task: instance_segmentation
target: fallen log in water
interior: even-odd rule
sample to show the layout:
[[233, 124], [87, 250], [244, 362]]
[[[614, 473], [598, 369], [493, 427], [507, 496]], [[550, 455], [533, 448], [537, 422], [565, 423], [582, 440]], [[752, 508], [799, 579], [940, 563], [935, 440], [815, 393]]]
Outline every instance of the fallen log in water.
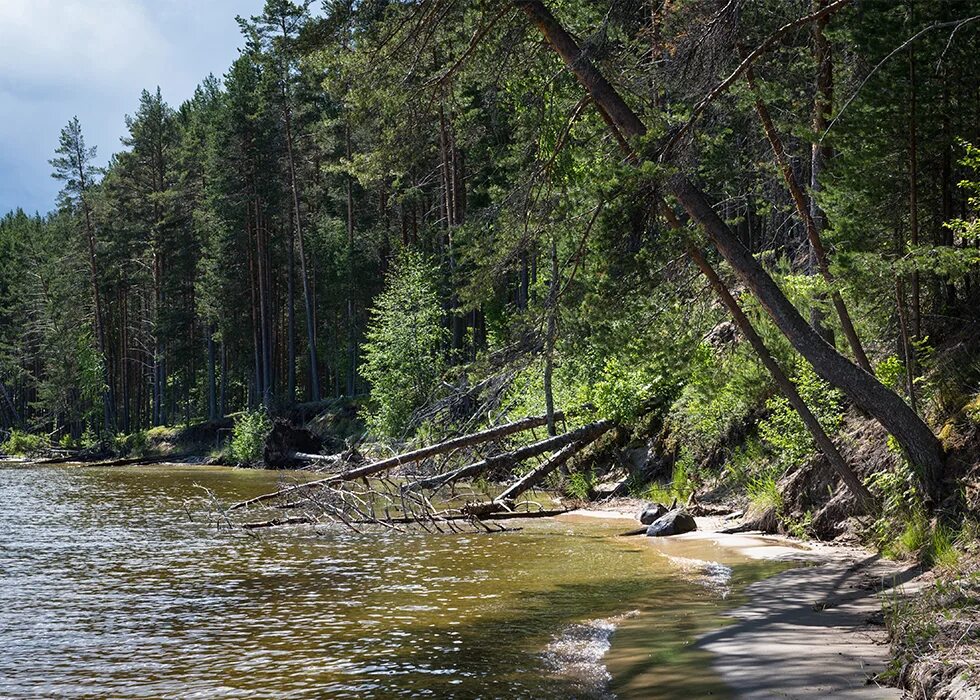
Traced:
[[107, 467], [130, 466], [154, 464], [175, 463], [195, 456], [191, 454], [182, 454], [180, 455], [164, 455], [122, 458], [107, 460], [102, 457], [95, 461], [80, 459], [75, 459], [56, 461], [48, 461], [38, 462], [38, 464], [77, 463], [83, 464], [88, 467]]
[[552, 437], [460, 468], [450, 472], [414, 482], [407, 487], [413, 490], [436, 489], [458, 480], [475, 477], [494, 468], [513, 465], [530, 458], [565, 446], [580, 441], [591, 442], [615, 426], [612, 421], [602, 420], [581, 427], [564, 434]]
[[[541, 415], [526, 418], [513, 422], [449, 440], [368, 464], [326, 478], [299, 484], [233, 504], [230, 509], [238, 509], [293, 493], [302, 490], [363, 478], [436, 455], [471, 446], [547, 424], [547, 415]], [[555, 420], [561, 420], [564, 415], [560, 412], [555, 412]]]
[[545, 463], [526, 474], [494, 499], [494, 503], [506, 504], [514, 501], [521, 495], [541, 482], [549, 475], [564, 464], [574, 455], [599, 438], [600, 434], [589, 440], [583, 440], [570, 443], [551, 456]]
[[309, 524], [315, 524], [317, 521], [313, 518], [305, 516], [296, 516], [298, 517], [278, 518], [265, 521], [244, 523], [242, 527], [247, 530], [260, 529], [290, 525]]
[[[347, 525], [406, 525], [428, 523], [489, 520], [494, 521], [521, 519], [552, 518], [569, 513], [573, 509], [551, 509], [553, 510], [497, 512], [478, 517], [469, 513], [459, 513], [434, 516], [430, 518], [408, 517], [399, 517], [373, 520], [369, 519], [352, 520], [342, 524]], [[242, 524], [243, 529], [260, 529], [284, 526], [310, 524], [318, 524], [322, 522], [310, 516], [296, 516]]]

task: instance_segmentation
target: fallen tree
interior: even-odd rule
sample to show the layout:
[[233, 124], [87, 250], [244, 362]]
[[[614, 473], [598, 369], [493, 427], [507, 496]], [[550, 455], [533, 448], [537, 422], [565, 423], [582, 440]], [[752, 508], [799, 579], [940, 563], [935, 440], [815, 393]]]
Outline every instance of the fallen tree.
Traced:
[[[455, 438], [344, 471], [326, 478], [295, 485], [234, 504], [231, 509], [239, 509], [284, 496], [300, 491], [364, 478], [385, 472], [398, 467], [423, 460], [430, 457], [481, 444], [496, 439], [546, 425], [548, 420], [547, 414], [525, 418], [509, 423]], [[560, 420], [564, 418], [564, 413], [558, 412], [554, 415]]]
[[499, 467], [509, 467], [532, 457], [581, 441], [591, 442], [616, 426], [612, 421], [601, 420], [581, 427], [564, 434], [553, 437], [461, 467], [448, 473], [413, 482], [407, 488], [412, 490], [429, 489], [437, 489], [450, 483], [479, 476], [486, 472]]

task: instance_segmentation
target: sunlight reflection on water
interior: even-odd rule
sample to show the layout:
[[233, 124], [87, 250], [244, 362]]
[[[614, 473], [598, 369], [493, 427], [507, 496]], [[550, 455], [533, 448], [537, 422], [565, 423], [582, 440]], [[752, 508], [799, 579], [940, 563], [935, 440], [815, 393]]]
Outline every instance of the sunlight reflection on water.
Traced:
[[[194, 485], [203, 484], [226, 502], [252, 496], [276, 486], [275, 473], [200, 467], [161, 466], [118, 469], [16, 467], [0, 470], [0, 697], [350, 697], [605, 697], [609, 690], [605, 660], [616, 661], [619, 616], [632, 610], [650, 626], [649, 642], [625, 633], [622, 659], [649, 652], [648, 643], [682, 648], [696, 627], [713, 624], [721, 598], [670, 573], [665, 559], [643, 542], [612, 539], [622, 524], [528, 521], [523, 531], [496, 535], [353, 534], [344, 532], [270, 531], [258, 537], [209, 525]], [[657, 696], [624, 684], [616, 692], [623, 697], [684, 697], [669, 691]], [[675, 667], [703, 665], [702, 659], [680, 655]], [[666, 600], [683, 625], [661, 614]]]

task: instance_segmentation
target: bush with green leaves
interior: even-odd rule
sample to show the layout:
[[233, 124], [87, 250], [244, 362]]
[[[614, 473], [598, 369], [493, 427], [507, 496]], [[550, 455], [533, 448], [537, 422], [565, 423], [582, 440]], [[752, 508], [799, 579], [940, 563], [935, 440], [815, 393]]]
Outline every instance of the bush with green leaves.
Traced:
[[116, 435], [113, 441], [113, 448], [116, 454], [123, 456], [142, 456], [146, 451], [149, 445], [149, 439], [146, 431], [138, 431], [130, 434], [120, 433]]
[[577, 472], [570, 474], [565, 485], [565, 491], [571, 496], [580, 500], [587, 500], [592, 493], [596, 483], [596, 478], [591, 470], [586, 472]]
[[385, 288], [375, 302], [366, 336], [364, 360], [359, 372], [371, 385], [371, 400], [365, 418], [371, 431], [379, 437], [403, 437], [408, 429], [412, 413], [432, 397], [445, 366], [442, 350], [448, 335], [443, 324], [443, 311], [436, 284], [437, 272], [418, 252], [406, 251], [401, 254], [387, 278]]
[[262, 458], [264, 443], [272, 427], [271, 419], [264, 410], [245, 411], [237, 417], [233, 428], [230, 446], [232, 458], [239, 464], [255, 464]]
[[33, 455], [48, 445], [47, 441], [43, 436], [31, 434], [14, 428], [7, 440], [0, 445], [0, 454], [17, 455]]
[[702, 344], [691, 357], [689, 380], [669, 410], [668, 421], [672, 440], [685, 448], [695, 462], [699, 463], [707, 457], [735, 431], [745, 424], [755, 410], [761, 405], [771, 386], [770, 377], [755, 358], [750, 349], [741, 344], [731, 352], [719, 353], [709, 346]]
[[[765, 403], [770, 415], [758, 425], [760, 437], [772, 450], [778, 463], [787, 468], [804, 462], [816, 449], [815, 441], [799, 415], [784, 396], [779, 395], [771, 398]], [[793, 380], [802, 398], [828, 434], [832, 434], [839, 429], [843, 421], [843, 394], [817, 376], [811, 365], [799, 359], [796, 365]]]

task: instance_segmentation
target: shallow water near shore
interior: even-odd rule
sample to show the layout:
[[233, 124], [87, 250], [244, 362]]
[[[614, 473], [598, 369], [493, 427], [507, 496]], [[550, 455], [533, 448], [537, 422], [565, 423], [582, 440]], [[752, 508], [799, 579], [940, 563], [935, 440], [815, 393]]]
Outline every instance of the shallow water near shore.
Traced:
[[[10, 466], [0, 469], [0, 697], [149, 697], [348, 698], [380, 697], [663, 698], [726, 697], [725, 688], [710, 669], [710, 655], [691, 647], [698, 635], [724, 623], [719, 615], [736, 604], [739, 586], [785, 566], [748, 562], [707, 542], [675, 543], [669, 558], [644, 538], [616, 538], [628, 523], [572, 517], [508, 523], [521, 531], [489, 535], [366, 534], [302, 529], [269, 530], [257, 535], [215, 526], [197, 485], [207, 487], [223, 503], [258, 495], [278, 485], [276, 473], [211, 467], [169, 465], [117, 468]], [[705, 570], [698, 560], [723, 562]]]

